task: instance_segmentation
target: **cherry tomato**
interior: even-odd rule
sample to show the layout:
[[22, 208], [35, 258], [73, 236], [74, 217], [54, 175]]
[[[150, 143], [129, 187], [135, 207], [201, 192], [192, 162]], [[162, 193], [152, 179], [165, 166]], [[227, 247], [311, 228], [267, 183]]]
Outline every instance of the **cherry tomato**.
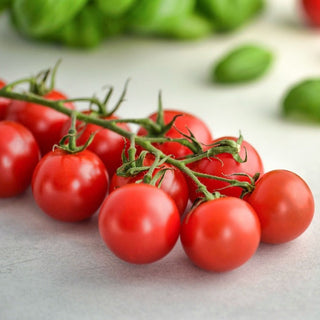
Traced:
[[30, 184], [33, 172], [40, 158], [40, 151], [35, 139], [30, 131], [19, 123], [8, 121], [0, 121], [0, 197], [2, 198], [15, 196], [25, 191]]
[[[39, 145], [42, 155], [43, 155], [52, 150], [54, 144], [58, 144], [61, 136], [62, 125], [69, 119], [69, 117], [48, 107], [28, 102], [15, 100], [11, 104], [7, 114], [6, 119], [18, 122], [27, 127], [34, 135]], [[57, 91], [52, 91], [43, 97], [52, 100], [66, 99], [66, 97], [61, 93]], [[75, 109], [72, 103], [65, 103], [66, 108]]]
[[187, 214], [182, 223], [181, 230], [181, 242], [184, 250], [192, 262], [199, 267], [206, 270], [219, 272], [231, 270], [240, 266], [250, 259], [256, 251], [259, 245], [260, 239], [260, 227], [258, 218], [253, 208], [246, 202], [238, 198], [229, 197], [225, 197], [205, 202], [201, 204]]
[[315, 26], [320, 26], [320, 0], [302, 0], [302, 5], [308, 20], [309, 20], [310, 23]]
[[[11, 100], [6, 98], [0, 97], [0, 120], [4, 120], [6, 116], [8, 107], [11, 102]], [[4, 81], [0, 80], [0, 88], [4, 87], [7, 84]]]
[[262, 241], [268, 243], [276, 244], [290, 241], [296, 238], [304, 232], [310, 224], [312, 220], [314, 212], [314, 200], [310, 189], [303, 179], [294, 173], [286, 170], [273, 170], [265, 174], [257, 181], [255, 189], [250, 196], [246, 199], [253, 207], [257, 213], [261, 224], [262, 236]]
[[[129, 147], [129, 142], [126, 143], [126, 139], [116, 133], [112, 131], [93, 124], [87, 123], [82, 133], [79, 137], [77, 141], [78, 145], [82, 145], [86, 143], [92, 133], [96, 133], [93, 140], [90, 144], [87, 149], [93, 152], [98, 155], [103, 162], [107, 169], [108, 173], [110, 177], [114, 174], [118, 167], [122, 164], [122, 160], [121, 156], [123, 149]], [[62, 135], [65, 135], [68, 131], [71, 124], [70, 120], [64, 124], [62, 131]], [[125, 130], [130, 131], [129, 126], [125, 123], [119, 123], [118, 126]], [[104, 118], [105, 120], [118, 119], [118, 117], [114, 115]], [[77, 125], [79, 127], [83, 124], [79, 121]], [[91, 112], [83, 112], [88, 114]]]
[[48, 153], [40, 160], [34, 172], [32, 180], [32, 189], [34, 198], [39, 207], [48, 215], [58, 220], [70, 222], [80, 221], [88, 218], [96, 212], [104, 199], [108, 188], [108, 176], [105, 168], [100, 158], [90, 151], [86, 150], [73, 154], [68, 153], [60, 149], [56, 149]]
[[[245, 154], [247, 151], [247, 161], [242, 163], [237, 162], [229, 153], [223, 153], [211, 158], [205, 158], [191, 164], [190, 164], [189, 168], [197, 172], [208, 174], [224, 178], [234, 179], [240, 181], [251, 181], [248, 177], [240, 175], [236, 175], [236, 173], [244, 173], [252, 177], [257, 173], [263, 174], [264, 170], [262, 161], [258, 153], [250, 143], [243, 141], [239, 154], [242, 159], [245, 159]], [[204, 178], [199, 178], [200, 181], [207, 186], [207, 189], [211, 192], [219, 191], [221, 194], [229, 196], [240, 197], [242, 191], [242, 187], [227, 187], [230, 185], [226, 182], [220, 181], [214, 179]], [[202, 195], [197, 192], [197, 187], [191, 179], [187, 179], [189, 185], [190, 199], [193, 201]], [[234, 137], [222, 137], [213, 141], [214, 143], [223, 139], [238, 140]]]
[[[159, 177], [159, 179], [156, 184], [157, 187], [161, 181], [160, 188], [168, 194], [174, 200], [181, 215], [183, 214], [187, 205], [189, 197], [188, 185], [182, 172], [166, 163], [163, 163], [161, 167], [154, 170], [153, 176], [157, 174], [161, 169], [166, 170], [162, 182]], [[146, 171], [138, 174], [138, 175], [130, 177], [125, 177], [114, 174], [111, 180], [110, 185], [110, 192], [122, 186], [130, 183], [134, 183], [137, 181], [142, 180], [146, 172]], [[154, 160], [154, 156], [148, 155], [145, 159], [143, 165], [146, 166], [151, 166]]]
[[[165, 134], [165, 137], [176, 138], [183, 138], [183, 135], [179, 132], [189, 135], [189, 129], [198, 141], [204, 144], [209, 144], [212, 140], [212, 136], [210, 131], [206, 124], [202, 120], [191, 114], [185, 112], [173, 110], [164, 110], [164, 123], [167, 124], [177, 115], [182, 115], [177, 117], [172, 128]], [[172, 155], [177, 158], [183, 158], [187, 155], [193, 153], [190, 149], [182, 145], [177, 142], [166, 142], [161, 144], [155, 144], [155, 146], [163, 152], [168, 155]], [[139, 128], [138, 135], [143, 136], [147, 135], [147, 131], [143, 128]], [[148, 117], [154, 121], [156, 121], [157, 113], [153, 113]]]
[[102, 238], [109, 249], [122, 260], [132, 263], [139, 264], [151, 263], [160, 259], [170, 252], [178, 239], [180, 227], [180, 218], [178, 210], [173, 200], [162, 190], [156, 187], [146, 184], [128, 184], [110, 193], [103, 203], [100, 210], [99, 217], [99, 228]]

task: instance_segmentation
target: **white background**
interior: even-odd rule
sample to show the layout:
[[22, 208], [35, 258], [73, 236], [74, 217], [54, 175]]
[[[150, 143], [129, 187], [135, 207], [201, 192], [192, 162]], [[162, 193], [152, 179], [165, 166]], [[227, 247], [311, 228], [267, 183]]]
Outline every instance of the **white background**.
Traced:
[[[0, 16], [0, 77], [8, 81], [27, 76], [54, 65], [60, 57], [63, 61], [57, 77], [57, 87], [72, 97], [99, 93], [104, 85], [113, 85], [115, 89], [114, 103], [120, 93], [127, 78], [131, 78], [127, 99], [117, 114], [127, 117], [144, 117], [156, 109], [158, 91], [162, 90], [164, 107], [179, 109], [195, 113], [209, 125], [215, 137], [238, 134], [240, 130], [248, 141], [255, 146], [263, 159], [266, 171], [282, 168], [294, 171], [303, 177], [312, 189], [316, 204], [315, 217], [310, 227], [301, 237], [290, 243], [278, 246], [261, 245], [253, 258], [237, 270], [220, 274], [208, 273], [197, 268], [188, 261], [179, 242], [171, 253], [162, 260], [147, 266], [130, 265], [119, 260], [110, 253], [100, 238], [97, 227], [97, 216], [83, 223], [67, 224], [54, 221], [41, 212], [33, 201], [30, 190], [17, 198], [0, 200], [0, 320], [49, 319], [140, 319], [320, 319], [320, 240], [319, 229], [320, 171], [319, 164], [320, 126], [289, 122], [281, 117], [280, 106], [284, 93], [297, 81], [320, 74], [320, 30], [309, 29], [303, 22], [296, 2], [292, 0], [270, 0], [268, 8], [262, 17], [235, 33], [228, 35], [214, 35], [208, 39], [194, 42], [182, 42], [128, 37], [106, 41], [101, 47], [92, 51], [79, 51], [31, 41], [19, 37], [11, 27], [7, 16]], [[271, 48], [276, 56], [275, 63], [267, 76], [257, 82], [238, 86], [226, 87], [210, 84], [209, 76], [212, 63], [228, 50], [244, 42], [258, 42]]]

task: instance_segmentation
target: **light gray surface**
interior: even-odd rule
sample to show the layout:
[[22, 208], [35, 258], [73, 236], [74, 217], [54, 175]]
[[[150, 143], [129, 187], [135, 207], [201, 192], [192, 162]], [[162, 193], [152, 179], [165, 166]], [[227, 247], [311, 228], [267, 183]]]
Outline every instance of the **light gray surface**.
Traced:
[[[240, 129], [245, 138], [257, 148], [263, 159], [266, 170], [283, 168], [295, 171], [307, 181], [314, 193], [316, 204], [315, 216], [312, 224], [305, 234], [293, 242], [279, 246], [261, 245], [257, 253], [247, 264], [232, 272], [221, 274], [211, 274], [194, 267], [186, 258], [179, 242], [171, 253], [161, 261], [147, 266], [130, 265], [120, 261], [109, 252], [99, 237], [96, 216], [89, 221], [77, 224], [65, 224], [54, 221], [46, 216], [36, 207], [30, 191], [15, 199], [0, 200], [0, 320], [49, 319], [65, 320], [82, 319], [185, 319], [320, 319], [320, 222], [319, 217], [320, 183], [319, 155], [320, 127], [285, 122], [279, 115], [279, 104], [286, 89], [298, 80], [320, 74], [320, 32], [308, 29], [301, 24], [294, 1], [286, 0], [272, 0], [265, 16], [235, 34], [215, 37], [194, 43], [181, 43], [158, 40], [136, 39], [116, 39], [106, 43], [96, 51], [88, 52], [70, 50], [27, 41], [18, 37], [8, 26], [7, 17], [0, 16], [0, 77], [12, 81], [53, 65], [59, 57], [63, 59], [56, 85], [70, 96], [89, 95], [100, 90], [105, 85], [114, 85], [119, 95], [126, 78], [131, 78], [127, 101], [119, 112], [121, 116], [144, 116], [155, 111], [158, 91], [162, 90], [165, 107], [184, 109], [200, 116], [208, 123], [215, 137], [226, 135], [237, 135]], [[247, 41], [258, 41], [272, 48], [277, 56], [273, 69], [264, 79], [252, 84], [228, 88], [208, 84], [208, 72], [213, 61], [229, 48]]]

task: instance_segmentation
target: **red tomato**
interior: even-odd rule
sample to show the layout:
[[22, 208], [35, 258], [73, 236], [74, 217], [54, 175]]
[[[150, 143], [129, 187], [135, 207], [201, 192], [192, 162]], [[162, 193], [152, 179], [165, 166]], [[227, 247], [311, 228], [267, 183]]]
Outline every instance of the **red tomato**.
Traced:
[[[5, 119], [5, 115], [6, 117], [8, 107], [11, 101], [11, 100], [6, 98], [0, 97], [0, 120], [1, 120]], [[4, 87], [7, 84], [4, 81], [0, 80], [0, 88]]]
[[231, 197], [226, 197], [204, 202], [190, 212], [184, 219], [181, 228], [181, 242], [186, 253], [192, 262], [199, 267], [206, 270], [219, 272], [231, 270], [240, 266], [250, 259], [257, 250], [260, 240], [260, 227], [258, 218], [253, 208], [243, 200]]
[[268, 243], [276, 244], [290, 241], [296, 238], [306, 230], [312, 220], [314, 212], [314, 200], [311, 191], [306, 183], [299, 176], [292, 172], [285, 170], [273, 170], [265, 174], [257, 181], [255, 189], [250, 196], [246, 199], [254, 208], [260, 220], [262, 233], [262, 241]]
[[[42, 155], [43, 155], [52, 150], [53, 145], [59, 142], [61, 135], [62, 126], [69, 118], [69, 117], [48, 107], [43, 106], [28, 102], [16, 100], [12, 102], [8, 111], [6, 119], [18, 122], [27, 127], [34, 135], [39, 145]], [[52, 91], [43, 97], [50, 100], [55, 100], [66, 99], [66, 97], [61, 93], [57, 91]], [[66, 108], [74, 109], [74, 105], [70, 103], [65, 103]]]
[[39, 207], [48, 215], [58, 220], [71, 222], [80, 221], [90, 217], [96, 212], [104, 199], [108, 188], [108, 176], [105, 168], [101, 160], [93, 152], [86, 150], [73, 154], [68, 153], [60, 149], [56, 149], [48, 154], [41, 159], [36, 168], [32, 180], [32, 189], [35, 200]]
[[[168, 164], [164, 163], [161, 167], [161, 169], [167, 169], [163, 178], [161, 182], [160, 188], [172, 197], [175, 202], [180, 213], [181, 216], [184, 212], [188, 202], [189, 196], [188, 186], [186, 181], [182, 172]], [[138, 174], [138, 175], [131, 177], [124, 177], [114, 174], [111, 180], [110, 187], [110, 192], [122, 186], [130, 183], [134, 183], [139, 180], [142, 180], [146, 172], [146, 171]], [[146, 166], [151, 166], [154, 160], [153, 156], [150, 155], [145, 158], [143, 165]], [[154, 170], [153, 176], [159, 172], [160, 168]], [[160, 181], [160, 178], [155, 185], [158, 186]]]
[[40, 151], [35, 139], [30, 131], [19, 123], [8, 121], [1, 121], [0, 124], [0, 198], [15, 196], [25, 191], [30, 184], [33, 172], [40, 158]]
[[[192, 132], [195, 137], [200, 143], [207, 144], [212, 141], [212, 136], [210, 130], [202, 120], [191, 114], [182, 111], [170, 110], [164, 110], [164, 121], [166, 125], [177, 115], [182, 115], [175, 119], [174, 125], [165, 135], [166, 137], [175, 138], [183, 138], [183, 136], [180, 132], [190, 135], [188, 129]], [[183, 158], [187, 155], [193, 153], [190, 149], [182, 145], [177, 142], [167, 142], [162, 144], [155, 144], [155, 146], [163, 152], [168, 155], [172, 155], [177, 158]], [[143, 128], [139, 128], [138, 135], [143, 136], [147, 135], [147, 131]], [[154, 121], [156, 121], [157, 113], [154, 113], [148, 117]]]
[[[129, 142], [125, 143], [125, 139], [118, 134], [112, 131], [93, 124], [87, 123], [84, 130], [77, 140], [78, 145], [82, 145], [86, 143], [92, 133], [96, 132], [93, 140], [87, 149], [93, 152], [98, 155], [105, 165], [107, 169], [108, 173], [110, 177], [114, 174], [118, 167], [122, 164], [122, 160], [121, 156], [123, 149], [129, 147]], [[71, 121], [67, 121], [63, 127], [62, 131], [62, 135], [66, 134], [71, 124]], [[119, 123], [118, 126], [125, 130], [130, 131], [129, 126], [125, 123]], [[118, 117], [114, 115], [104, 118], [105, 120], [118, 119]], [[78, 126], [80, 126], [82, 122], [78, 121]], [[83, 112], [87, 114], [90, 112]]]
[[320, 26], [320, 0], [302, 0], [302, 5], [304, 9], [306, 15], [310, 23], [315, 26]]
[[[205, 158], [191, 164], [190, 164], [189, 168], [197, 172], [208, 174], [224, 178], [234, 179], [240, 181], [246, 181], [250, 182], [249, 178], [244, 176], [234, 175], [237, 173], [244, 173], [253, 176], [257, 173], [263, 173], [264, 171], [262, 161], [257, 151], [247, 141], [243, 141], [239, 155], [243, 160], [245, 157], [245, 152], [247, 152], [247, 161], [243, 163], [240, 163], [233, 159], [232, 155], [225, 153], [220, 154], [215, 157]], [[211, 192], [219, 191], [221, 194], [229, 196], [240, 197], [242, 191], [242, 187], [226, 187], [230, 184], [213, 179], [205, 178], [199, 178], [200, 181], [207, 186], [207, 189]], [[203, 196], [197, 192], [197, 187], [191, 179], [187, 179], [189, 186], [190, 198], [193, 202], [197, 198]], [[216, 142], [223, 139], [238, 140], [234, 137], [223, 137], [212, 141]]]
[[180, 226], [180, 218], [178, 210], [173, 200], [162, 190], [156, 187], [145, 184], [128, 184], [114, 191], [106, 198], [101, 207], [99, 215], [99, 227], [100, 233], [105, 243], [110, 250], [122, 260], [132, 263], [141, 264], [150, 263], [160, 259], [170, 252], [178, 239]]

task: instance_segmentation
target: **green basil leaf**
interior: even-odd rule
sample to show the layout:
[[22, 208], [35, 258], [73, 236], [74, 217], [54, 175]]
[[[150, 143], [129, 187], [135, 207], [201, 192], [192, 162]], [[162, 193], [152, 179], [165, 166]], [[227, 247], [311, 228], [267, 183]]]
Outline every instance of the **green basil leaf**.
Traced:
[[251, 81], [256, 79], [262, 76], [269, 68], [273, 60], [273, 54], [267, 49], [257, 45], [249, 44], [238, 47], [230, 52], [214, 65], [212, 75], [213, 81], [221, 83], [237, 83]]
[[286, 117], [301, 121], [320, 122], [320, 78], [310, 79], [304, 80], [295, 85], [286, 93], [282, 103], [282, 112]]
[[135, 3], [138, 0], [96, 0], [94, 1], [98, 8], [106, 15], [110, 17], [117, 17], [121, 16], [127, 12]]
[[192, 13], [195, 5], [195, 0], [139, 0], [133, 8], [128, 15], [129, 26], [130, 30], [134, 32], [148, 34], [152, 33], [155, 34], [162, 33], [167, 31], [169, 26], [173, 24], [182, 17], [186, 16]]
[[13, 0], [12, 7], [12, 12], [14, 23], [21, 33], [35, 37], [42, 37], [56, 31], [68, 22], [85, 6], [88, 0]]
[[216, 25], [218, 30], [223, 31], [227, 31], [235, 29], [241, 26], [254, 16], [256, 14], [261, 11], [264, 6], [264, 0], [198, 0], [198, 5], [201, 11], [209, 17]]

